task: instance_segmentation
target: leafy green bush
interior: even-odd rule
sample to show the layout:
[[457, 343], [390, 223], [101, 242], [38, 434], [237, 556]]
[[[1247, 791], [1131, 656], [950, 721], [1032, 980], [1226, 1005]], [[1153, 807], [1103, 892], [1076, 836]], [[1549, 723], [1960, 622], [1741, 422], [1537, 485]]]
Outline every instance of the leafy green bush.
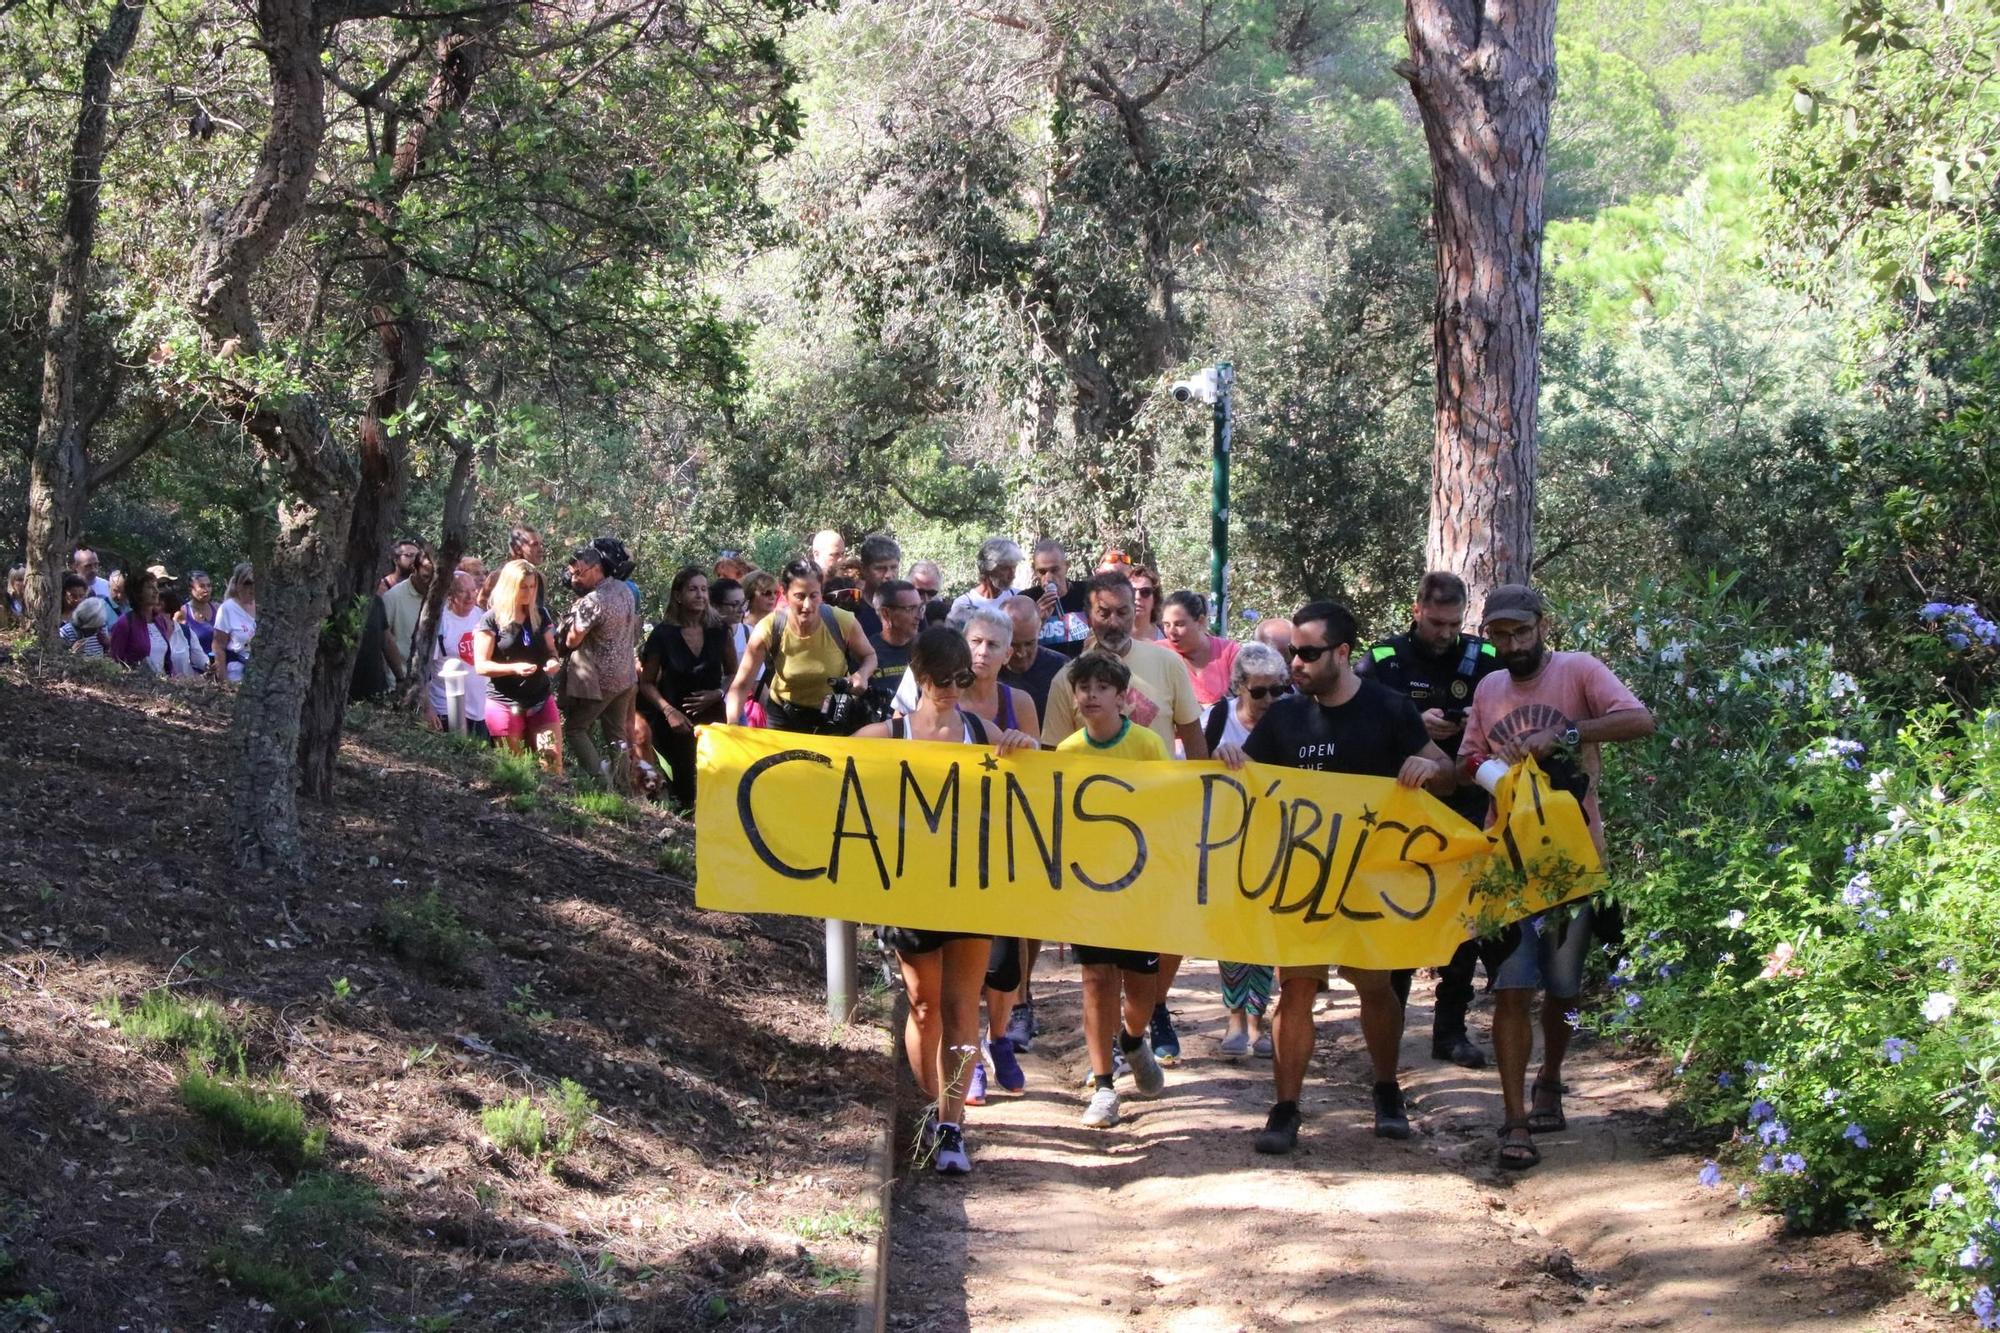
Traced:
[[696, 856], [692, 848], [678, 843], [669, 843], [661, 846], [656, 857], [656, 864], [661, 871], [681, 879], [693, 880], [696, 870]]
[[210, 1068], [232, 1064], [240, 1066], [244, 1057], [243, 1043], [221, 1006], [210, 1000], [187, 1000], [167, 989], [146, 992], [135, 1009], [125, 1009], [122, 1000], [114, 994], [95, 1005], [97, 1015], [115, 1024], [125, 1036], [133, 1040], [185, 1051]]
[[531, 1097], [521, 1096], [481, 1111], [481, 1124], [486, 1134], [498, 1147], [532, 1157], [539, 1156], [547, 1145], [547, 1124], [544, 1116]]
[[352, 1298], [346, 1274], [338, 1270], [321, 1279], [301, 1270], [288, 1258], [268, 1258], [234, 1249], [223, 1249], [212, 1257], [217, 1272], [233, 1285], [269, 1304], [284, 1322], [315, 1327], [327, 1327], [350, 1303]]
[[377, 929], [390, 950], [405, 961], [430, 966], [448, 974], [462, 974], [473, 951], [476, 938], [434, 887], [420, 898], [392, 901], [383, 907]]
[[339, 1324], [338, 1316], [359, 1299], [349, 1264], [360, 1252], [367, 1234], [381, 1219], [379, 1197], [367, 1182], [334, 1172], [315, 1171], [301, 1175], [290, 1187], [267, 1198], [268, 1218], [256, 1242], [235, 1242], [211, 1256], [217, 1271], [234, 1285], [270, 1304], [284, 1320], [322, 1328]]
[[637, 815], [631, 802], [614, 792], [586, 791], [577, 794], [573, 799], [573, 805], [579, 812], [616, 823], [630, 823]]
[[261, 1085], [215, 1077], [192, 1068], [180, 1079], [179, 1092], [183, 1103], [196, 1114], [211, 1122], [229, 1142], [263, 1152], [281, 1165], [292, 1168], [314, 1165], [324, 1157], [327, 1133], [323, 1127], [307, 1130], [304, 1108], [296, 1096], [276, 1084]]
[[496, 748], [489, 752], [490, 780], [498, 791], [513, 795], [527, 795], [536, 792], [540, 785], [540, 773], [534, 753], [528, 750], [514, 751]]
[[1740, 1197], [1779, 1208], [1796, 1227], [1871, 1226], [1907, 1248], [1927, 1287], [1994, 1322], [1994, 1252], [2000, 1249], [1999, 1003], [2000, 939], [1991, 925], [2000, 901], [2000, 713], [1969, 715], [1942, 704], [1899, 718], [1884, 715], [1822, 645], [1762, 638], [1755, 613], [1712, 584], [1679, 607], [1576, 621], [1574, 635], [1602, 652], [1653, 708], [1661, 726], [1652, 740], [1608, 749], [1605, 802], [1618, 896], [1629, 908], [1633, 932], [1608, 978], [1617, 998], [1603, 1027], [1651, 1039], [1674, 1057], [1686, 1104], [1707, 1123], [1733, 1127], [1729, 1143], [1701, 1175], [1713, 1187], [1738, 1174]]

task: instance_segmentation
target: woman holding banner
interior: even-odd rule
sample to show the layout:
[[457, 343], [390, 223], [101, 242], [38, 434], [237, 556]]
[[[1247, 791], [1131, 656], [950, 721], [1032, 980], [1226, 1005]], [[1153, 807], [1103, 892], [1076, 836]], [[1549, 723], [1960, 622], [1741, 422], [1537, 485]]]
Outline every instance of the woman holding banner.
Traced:
[[[914, 1076], [933, 1102], [919, 1137], [919, 1152], [932, 1154], [936, 1170], [943, 1174], [966, 1174], [971, 1168], [962, 1130], [966, 1093], [972, 1070], [980, 1064], [978, 1024], [981, 991], [986, 977], [990, 943], [987, 937], [944, 930], [882, 927], [878, 936], [897, 953], [910, 1005], [904, 1041]], [[963, 709], [960, 701], [974, 683], [971, 656], [963, 637], [946, 627], [932, 627], [918, 636], [908, 669], [920, 688], [917, 706], [908, 716], [863, 727], [855, 736], [998, 746], [1000, 756], [1039, 746], [1035, 738], [1018, 729], [1002, 729]]]

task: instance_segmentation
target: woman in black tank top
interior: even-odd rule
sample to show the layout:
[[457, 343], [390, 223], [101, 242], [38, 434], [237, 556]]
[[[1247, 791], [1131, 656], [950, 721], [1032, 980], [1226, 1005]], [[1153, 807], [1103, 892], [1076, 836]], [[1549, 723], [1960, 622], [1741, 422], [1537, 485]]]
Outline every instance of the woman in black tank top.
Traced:
[[[978, 1041], [979, 1002], [989, 954], [989, 938], [950, 930], [888, 926], [878, 936], [897, 953], [909, 1001], [905, 1042], [913, 1074], [935, 1105], [920, 1139], [919, 1152], [933, 1157], [937, 1171], [961, 1175], [971, 1168], [961, 1131], [968, 1084], [981, 1059]], [[960, 699], [973, 682], [969, 650], [957, 632], [937, 626], [918, 636], [908, 668], [919, 685], [919, 704], [907, 717], [862, 728], [855, 736], [917, 741], [993, 744], [1001, 755], [1039, 747], [1036, 739], [1019, 730], [1002, 730], [961, 708]]]

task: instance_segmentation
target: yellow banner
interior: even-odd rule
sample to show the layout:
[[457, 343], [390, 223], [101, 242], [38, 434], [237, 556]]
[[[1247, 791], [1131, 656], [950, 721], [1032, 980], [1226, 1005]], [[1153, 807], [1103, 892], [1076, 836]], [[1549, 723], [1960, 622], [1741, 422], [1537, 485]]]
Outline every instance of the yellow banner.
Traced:
[[1599, 862], [1577, 801], [1555, 790], [1531, 760], [1502, 782], [1490, 836], [1429, 795], [1382, 779], [1251, 764], [1233, 775], [1218, 763], [1112, 761], [1074, 752], [1031, 752], [1000, 758], [987, 746], [811, 737], [766, 729], [702, 727], [698, 746], [697, 903], [712, 910], [800, 915], [1278, 964], [1338, 963], [1377, 968], [1441, 965], [1472, 934], [1594, 890]]

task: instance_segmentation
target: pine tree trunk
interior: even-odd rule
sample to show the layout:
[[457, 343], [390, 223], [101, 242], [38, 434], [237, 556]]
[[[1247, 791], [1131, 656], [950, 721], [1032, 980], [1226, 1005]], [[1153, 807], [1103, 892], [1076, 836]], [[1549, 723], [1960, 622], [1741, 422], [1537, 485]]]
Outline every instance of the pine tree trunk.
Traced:
[[101, 182], [113, 78], [134, 42], [144, 14], [145, 0], [119, 0], [106, 28], [86, 53], [58, 258], [48, 308], [39, 417], [31, 461], [28, 507], [26, 614], [39, 639], [52, 641], [60, 618], [61, 579], [81, 532], [89, 475], [84, 443], [88, 426], [77, 396], [83, 361], [83, 332], [88, 310], [90, 268], [100, 206]]
[[1535, 508], [1543, 205], [1550, 113], [1555, 90], [1555, 0], [1406, 0], [1406, 29], [1412, 57], [1397, 68], [1413, 87], [1433, 167], [1437, 287], [1434, 311], [1436, 414], [1427, 562], [1462, 575], [1473, 590], [1475, 617], [1487, 590], [1500, 583], [1526, 581], [1532, 568]]

